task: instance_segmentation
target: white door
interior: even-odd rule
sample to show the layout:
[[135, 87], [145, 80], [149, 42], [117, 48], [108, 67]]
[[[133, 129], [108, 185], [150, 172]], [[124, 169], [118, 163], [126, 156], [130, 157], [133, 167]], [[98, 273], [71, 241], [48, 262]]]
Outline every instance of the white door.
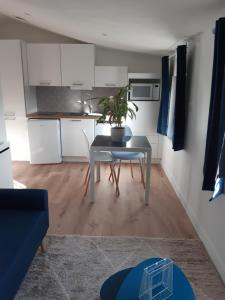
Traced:
[[26, 115], [24, 92], [23, 71], [21, 53], [21, 42], [18, 40], [0, 40], [0, 69], [1, 87], [2, 97], [4, 105], [4, 112], [6, 116], [9, 115], [19, 117], [25, 117]]
[[87, 157], [89, 149], [88, 148], [82, 129], [84, 129], [87, 135], [90, 144], [93, 142], [94, 138], [94, 120], [76, 119], [61, 119], [61, 127], [62, 149], [62, 155], [65, 156], [70, 156]]
[[61, 59], [62, 81], [62, 86], [71, 86], [75, 89], [84, 90], [90, 90], [94, 85], [94, 45], [86, 44], [61, 44]]
[[4, 113], [3, 104], [1, 90], [1, 81], [0, 83], [0, 145], [5, 143], [7, 139], [6, 138], [6, 133], [5, 122], [3, 117]]
[[33, 86], [37, 86], [41, 85], [46, 86], [61, 86], [61, 81], [60, 58], [60, 48], [59, 44], [28, 44], [27, 47], [28, 69], [29, 85]]
[[128, 68], [123, 66], [119, 67], [115, 66], [96, 66], [95, 69], [95, 87], [123, 87], [127, 85], [128, 85]]
[[1, 145], [0, 147], [0, 188], [13, 188], [13, 187], [12, 168], [10, 152], [10, 149], [7, 147], [4, 149], [1, 148]]
[[12, 160], [17, 161], [29, 161], [30, 159], [30, 155], [28, 137], [27, 119], [26, 118], [22, 118], [6, 117], [5, 120], [6, 127], [7, 139], [10, 143], [11, 152]]
[[30, 162], [33, 164], [46, 164], [59, 163], [62, 161], [61, 154], [60, 128], [59, 120], [44, 120], [32, 119], [28, 121], [29, 140], [31, 157]]

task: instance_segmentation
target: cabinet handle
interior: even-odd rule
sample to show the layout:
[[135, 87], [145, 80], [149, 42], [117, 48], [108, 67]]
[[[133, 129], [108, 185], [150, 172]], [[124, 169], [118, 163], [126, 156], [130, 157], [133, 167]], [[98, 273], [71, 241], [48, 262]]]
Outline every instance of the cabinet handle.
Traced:
[[106, 83], [105, 85], [109, 87], [115, 87], [117, 85], [113, 83]]
[[8, 116], [3, 118], [5, 119], [3, 120], [16, 120], [16, 117], [14, 116]]
[[83, 120], [77, 119], [74, 119], [69, 121], [73, 122], [81, 122]]
[[47, 86], [51, 84], [51, 81], [41, 81], [40, 84], [41, 85]]
[[82, 83], [77, 82], [76, 84], [76, 82], [71, 85], [73, 86], [82, 86], [84, 84]]
[[14, 112], [5, 112], [4, 115], [4, 117], [15, 117], [16, 113]]

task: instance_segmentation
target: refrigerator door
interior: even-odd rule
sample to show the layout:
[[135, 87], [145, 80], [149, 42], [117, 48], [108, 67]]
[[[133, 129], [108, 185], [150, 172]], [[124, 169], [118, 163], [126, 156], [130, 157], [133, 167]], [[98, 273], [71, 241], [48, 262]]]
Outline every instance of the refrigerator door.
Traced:
[[0, 147], [0, 188], [13, 188], [13, 187], [12, 168], [10, 150], [8, 146], [9, 145], [3, 145], [3, 143]]
[[28, 130], [30, 149], [30, 160], [31, 164], [45, 164], [62, 163], [61, 147], [60, 130], [60, 125], [59, 120], [49, 120], [33, 119], [29, 119], [28, 122]]

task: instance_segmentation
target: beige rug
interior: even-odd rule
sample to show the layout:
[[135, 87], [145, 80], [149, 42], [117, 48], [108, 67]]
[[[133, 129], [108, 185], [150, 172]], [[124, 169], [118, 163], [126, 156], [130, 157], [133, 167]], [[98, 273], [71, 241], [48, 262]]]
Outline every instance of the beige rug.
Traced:
[[209, 300], [207, 299], [225, 300], [225, 288], [214, 266], [208, 256], [202, 244], [199, 240], [184, 240], [156, 239], [125, 237], [89, 237], [69, 235], [67, 236], [48, 236], [48, 250], [46, 254], [37, 254], [29, 271], [17, 295], [16, 300], [67, 300], [71, 299], [76, 300], [95, 300], [99, 299], [99, 292], [101, 285], [105, 279], [118, 270], [129, 267], [134, 266], [143, 260], [152, 257], [169, 257], [175, 261], [182, 269], [189, 279], [192, 285], [198, 299]]

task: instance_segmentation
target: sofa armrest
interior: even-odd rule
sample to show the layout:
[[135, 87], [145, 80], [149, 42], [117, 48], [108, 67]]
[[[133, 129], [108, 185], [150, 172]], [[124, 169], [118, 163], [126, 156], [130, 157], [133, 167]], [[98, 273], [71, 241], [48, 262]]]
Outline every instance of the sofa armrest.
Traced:
[[33, 189], [0, 189], [0, 209], [25, 210], [39, 210], [48, 211], [48, 194], [47, 190]]

